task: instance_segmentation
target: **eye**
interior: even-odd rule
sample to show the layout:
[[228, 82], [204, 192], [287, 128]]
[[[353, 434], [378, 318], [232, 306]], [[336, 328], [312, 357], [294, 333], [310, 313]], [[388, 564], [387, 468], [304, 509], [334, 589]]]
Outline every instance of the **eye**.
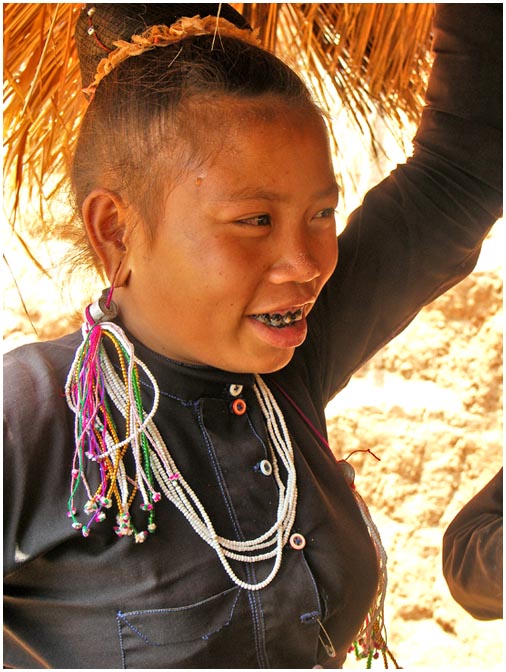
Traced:
[[251, 217], [244, 219], [238, 220], [237, 223], [240, 224], [257, 227], [270, 226], [271, 224], [271, 219], [270, 215], [263, 214], [257, 216]]
[[314, 216], [314, 219], [323, 219], [334, 218], [336, 214], [336, 209], [332, 208], [328, 208], [320, 211]]

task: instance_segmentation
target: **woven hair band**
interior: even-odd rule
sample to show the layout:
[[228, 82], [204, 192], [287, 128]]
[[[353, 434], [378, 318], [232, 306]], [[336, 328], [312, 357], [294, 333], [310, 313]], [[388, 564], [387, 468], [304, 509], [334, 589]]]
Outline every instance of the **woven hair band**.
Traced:
[[94, 80], [87, 88], [83, 89], [84, 93], [92, 96], [101, 80], [122, 62], [132, 56], [137, 56], [156, 47], [164, 47], [190, 37], [206, 35], [213, 35], [218, 39], [222, 37], [233, 37], [257, 46], [261, 46], [257, 34], [258, 30], [241, 29], [222, 17], [210, 16], [202, 18], [196, 16], [191, 18], [183, 17], [170, 26], [162, 25], [155, 25], [138, 35], [133, 35], [130, 42], [123, 40], [113, 42], [115, 49], [99, 62]]

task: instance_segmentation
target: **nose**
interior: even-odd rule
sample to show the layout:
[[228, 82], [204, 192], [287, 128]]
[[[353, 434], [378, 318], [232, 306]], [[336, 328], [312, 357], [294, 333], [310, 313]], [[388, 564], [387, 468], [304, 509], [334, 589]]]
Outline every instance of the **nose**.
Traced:
[[318, 278], [321, 274], [320, 265], [315, 255], [304, 238], [296, 239], [291, 236], [289, 240], [286, 239], [277, 244], [275, 252], [275, 260], [270, 269], [270, 280], [275, 284], [282, 284], [287, 282], [306, 283], [310, 282]]

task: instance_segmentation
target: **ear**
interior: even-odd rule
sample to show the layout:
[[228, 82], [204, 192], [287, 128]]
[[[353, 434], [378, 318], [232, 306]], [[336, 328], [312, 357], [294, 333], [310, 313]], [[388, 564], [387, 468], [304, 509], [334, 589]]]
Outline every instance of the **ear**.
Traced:
[[129, 270], [126, 261], [128, 232], [127, 227], [127, 216], [126, 207], [122, 199], [117, 193], [104, 189], [95, 189], [83, 201], [82, 212], [83, 221], [86, 228], [91, 245], [101, 261], [109, 280], [119, 287], [125, 284], [129, 274]]

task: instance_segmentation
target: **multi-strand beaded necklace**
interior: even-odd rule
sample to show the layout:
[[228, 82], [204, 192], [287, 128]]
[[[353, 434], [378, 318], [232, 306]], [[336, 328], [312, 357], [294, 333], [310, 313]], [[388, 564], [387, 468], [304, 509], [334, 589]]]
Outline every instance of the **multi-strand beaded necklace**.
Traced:
[[[93, 524], [104, 520], [108, 509], [115, 503], [117, 510], [115, 531], [120, 536], [132, 536], [139, 544], [156, 530], [154, 505], [165, 495], [183, 514], [195, 532], [214, 549], [228, 575], [236, 585], [249, 590], [261, 590], [273, 580], [280, 567], [283, 549], [289, 538], [295, 519], [297, 499], [296, 475], [292, 444], [282, 413], [272, 394], [259, 375], [255, 377], [254, 391], [267, 427], [273, 473], [278, 489], [277, 521], [263, 534], [255, 539], [239, 541], [224, 538], [218, 534], [203, 505], [176, 465], [154, 421], [160, 395], [156, 379], [145, 364], [135, 356], [134, 347], [120, 327], [109, 320], [116, 314], [114, 304], [104, 295], [100, 300], [87, 309], [85, 322], [82, 329], [83, 341], [77, 351], [67, 378], [66, 393], [67, 402], [74, 414], [75, 446], [68, 511], [73, 526], [87, 538]], [[269, 576], [254, 585], [244, 582], [233, 571], [230, 560], [254, 563], [275, 558]], [[137, 495], [141, 498], [141, 509], [147, 513], [147, 525], [144, 531], [135, 528], [130, 510]], [[153, 399], [149, 413], [143, 408], [139, 370], [145, 374], [153, 390]], [[76, 494], [80, 486], [84, 487], [88, 498], [83, 511], [89, 516], [86, 525], [78, 521], [75, 503]], [[93, 492], [86, 474], [89, 463], [99, 468], [99, 486]], [[112, 404], [124, 419], [124, 438], [120, 438], [120, 431], [112, 416]], [[118, 365], [114, 366], [105, 347], [106, 340], [111, 343], [117, 355]], [[127, 474], [126, 457], [134, 463], [135, 475]], [[279, 460], [286, 471], [286, 484], [282, 479], [279, 467]]]
[[[268, 432], [272, 472], [278, 488], [277, 521], [262, 535], [254, 539], [242, 541], [227, 539], [219, 535], [204, 507], [176, 465], [154, 421], [160, 397], [157, 381], [147, 366], [134, 354], [134, 347], [120, 326], [111, 321], [118, 313], [108, 291], [86, 310], [86, 320], [82, 327], [83, 341], [77, 351], [67, 378], [65, 391], [68, 405], [74, 413], [75, 448], [67, 516], [86, 538], [93, 524], [105, 520], [107, 511], [115, 503], [117, 511], [115, 531], [118, 536], [131, 536], [139, 544], [156, 530], [154, 506], [164, 495], [184, 516], [195, 532], [215, 551], [227, 574], [238, 587], [255, 591], [265, 588], [276, 576], [281, 564], [283, 549], [289, 539], [296, 515], [297, 491], [293, 449], [283, 415], [274, 397], [260, 376], [256, 375], [254, 389]], [[381, 654], [388, 668], [388, 658], [399, 668], [387, 645], [383, 611], [386, 588], [386, 555], [377, 529], [363, 500], [354, 486], [354, 470], [348, 462], [342, 461], [346, 477], [368, 529], [376, 551], [380, 578], [376, 595], [362, 628], [353, 645], [357, 658], [367, 658], [367, 667], [371, 666], [372, 659]], [[244, 583], [233, 571], [230, 560], [254, 563], [274, 558], [271, 570], [265, 579], [255, 584]], [[141, 500], [140, 508], [147, 513], [146, 530], [136, 530], [130, 510], [138, 494]], [[149, 413], [143, 407], [139, 370], [143, 372], [152, 387], [153, 399]], [[80, 486], [84, 487], [88, 498], [83, 511], [89, 517], [85, 525], [78, 520], [75, 499]], [[98, 469], [99, 485], [93, 492], [86, 475], [90, 464]], [[113, 405], [124, 420], [123, 439], [111, 413]], [[327, 447], [327, 443], [285, 392], [279, 388]], [[104, 345], [108, 340], [117, 355], [117, 365], [113, 365]], [[136, 467], [133, 477], [127, 473], [127, 458]], [[279, 460], [286, 471], [286, 482], [280, 475]], [[336, 655], [329, 639], [330, 647], [324, 644], [330, 657]]]

